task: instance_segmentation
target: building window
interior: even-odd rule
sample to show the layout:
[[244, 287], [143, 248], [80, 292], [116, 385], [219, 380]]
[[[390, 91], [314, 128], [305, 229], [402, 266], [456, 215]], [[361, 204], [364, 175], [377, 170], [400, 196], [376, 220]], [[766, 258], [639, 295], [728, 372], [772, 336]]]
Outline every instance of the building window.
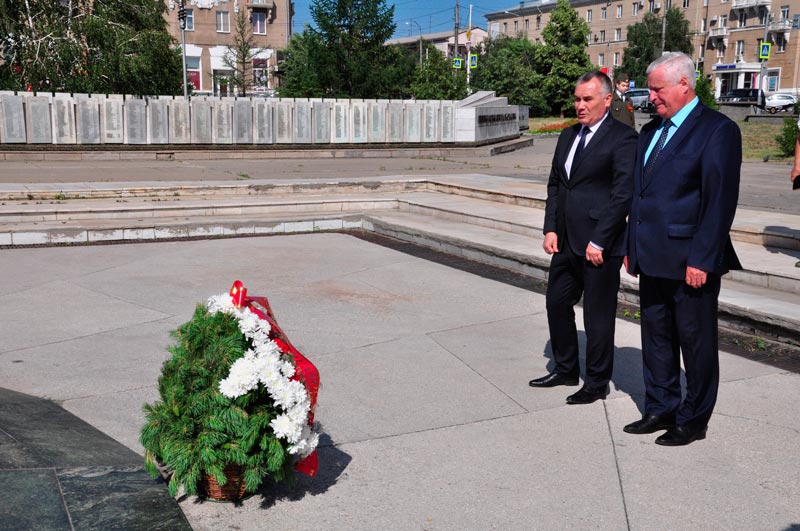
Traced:
[[639, 4], [638, 2], [634, 2], [632, 5], [632, 16], [638, 16], [639, 12]]
[[727, 15], [721, 15], [719, 18], [719, 28], [726, 28], [727, 26]]
[[186, 19], [185, 30], [188, 31], [194, 31], [194, 24], [193, 9], [186, 9]]
[[719, 59], [723, 59], [725, 55], [725, 46], [721, 42], [717, 44], [716, 53], [716, 57]]
[[622, 5], [618, 5], [616, 9], [616, 18], [622, 18], [623, 14], [623, 7]]
[[230, 17], [228, 11], [216, 11], [216, 32], [230, 33]]
[[503, 31], [501, 31], [505, 34], [507, 34], [508, 31], [507, 24], [506, 22], [503, 22]]
[[607, 9], [608, 8], [604, 7], [602, 8], [601, 9], [601, 20], [606, 20], [607, 18]]
[[776, 48], [778, 53], [784, 53], [786, 48], [786, 43], [785, 34], [781, 33], [776, 35], [774, 44]]
[[622, 40], [621, 33], [621, 28], [617, 28], [616, 30], [615, 28], [615, 33], [614, 40], [616, 41], [620, 41]]
[[536, 30], [540, 30], [541, 28], [541, 15], [537, 15], [536, 20]]
[[781, 6], [781, 15], [780, 20], [787, 20], [789, 17], [789, 6], [787, 5], [783, 5], [785, 6]]
[[759, 61], [761, 59], [759, 58], [761, 46], [763, 39], [762, 38], [758, 38], [756, 43], [755, 54], [755, 61]]
[[598, 66], [602, 67], [605, 66], [605, 57], [603, 53], [600, 53], [598, 57]]
[[683, 0], [683, 7], [684, 9], [688, 9], [689, 8], [690, 0]]
[[593, 17], [592, 14], [592, 10], [590, 9], [588, 9], [586, 13], [586, 21], [588, 22], [592, 22]]
[[700, 31], [704, 33], [705, 32], [707, 31], [707, 19], [705, 18], [704, 17], [701, 21], [701, 27]]
[[514, 32], [516, 35], [519, 31], [518, 25], [518, 21], [514, 21]]
[[269, 71], [267, 59], [254, 59], [253, 64], [253, 89], [257, 92], [265, 92], [269, 87], [269, 80], [268, 75]]
[[738, 40], [736, 43], [736, 60], [739, 61], [743, 60], [744, 48], [745, 43], [744, 40]]
[[202, 77], [201, 74], [200, 57], [186, 56], [187, 79], [187, 83], [196, 91], [202, 90], [201, 81]]
[[747, 17], [747, 13], [743, 10], [742, 9], [739, 13], [738, 20], [738, 27], [742, 28], [746, 27]]
[[600, 42], [604, 43], [605, 41], [606, 43], [606, 37], [605, 30], [601, 30], [600, 33]]
[[253, 34], [262, 35], [266, 35], [266, 12], [262, 11], [254, 11], [251, 18], [252, 20], [252, 30]]
[[620, 54], [619, 52], [615, 52], [613, 58], [614, 62], [614, 66], [619, 66], [620, 64]]
[[525, 19], [524, 24], [524, 30], [526, 34], [529, 32], [529, 19]]

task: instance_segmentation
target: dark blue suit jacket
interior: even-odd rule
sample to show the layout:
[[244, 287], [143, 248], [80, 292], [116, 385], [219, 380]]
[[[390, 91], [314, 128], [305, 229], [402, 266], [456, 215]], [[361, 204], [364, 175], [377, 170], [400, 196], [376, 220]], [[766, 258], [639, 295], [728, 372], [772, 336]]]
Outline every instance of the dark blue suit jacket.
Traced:
[[573, 164], [571, 176], [567, 178], [565, 163], [571, 147], [581, 128], [580, 124], [564, 129], [559, 137], [553, 159], [547, 189], [547, 198], [543, 232], [557, 232], [559, 250], [563, 249], [566, 241], [575, 255], [583, 256], [590, 240], [603, 248], [606, 256], [624, 256], [624, 249], [622, 244], [631, 195], [637, 132], [608, 115], [586, 146], [577, 164]]
[[734, 122], [720, 113], [698, 104], [662, 150], [649, 176], [643, 176], [644, 155], [662, 120], [654, 119], [643, 127], [638, 142], [633, 198], [629, 219], [626, 242], [630, 271], [656, 277], [684, 280], [687, 265], [706, 272], [721, 275], [741, 266], [732, 246], [729, 233], [737, 207], [742, 156], [740, 130]]

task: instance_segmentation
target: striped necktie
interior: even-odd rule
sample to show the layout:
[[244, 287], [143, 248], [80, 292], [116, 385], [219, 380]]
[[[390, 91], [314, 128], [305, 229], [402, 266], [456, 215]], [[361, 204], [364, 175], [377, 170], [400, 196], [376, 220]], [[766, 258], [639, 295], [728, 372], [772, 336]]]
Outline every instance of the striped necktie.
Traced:
[[648, 159], [645, 166], [644, 172], [644, 176], [646, 176], [651, 172], [656, 161], [666, 142], [670, 127], [674, 124], [668, 119], [663, 124], [661, 134]]

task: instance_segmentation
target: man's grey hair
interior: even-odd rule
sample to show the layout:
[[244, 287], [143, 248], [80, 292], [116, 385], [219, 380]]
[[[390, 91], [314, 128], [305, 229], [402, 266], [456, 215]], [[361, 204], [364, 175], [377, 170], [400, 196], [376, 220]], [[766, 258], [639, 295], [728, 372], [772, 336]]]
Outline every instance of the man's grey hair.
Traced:
[[695, 73], [695, 66], [693, 60], [687, 54], [680, 52], [665, 52], [663, 55], [651, 62], [647, 68], [646, 73], [648, 76], [658, 67], [664, 66], [665, 78], [676, 85], [682, 77], [686, 77], [688, 83], [692, 89], [694, 89], [696, 80]]
[[582, 75], [577, 81], [576, 86], [597, 79], [600, 85], [602, 96], [605, 96], [612, 93], [613, 89], [611, 79], [604, 73], [598, 70], [594, 70]]

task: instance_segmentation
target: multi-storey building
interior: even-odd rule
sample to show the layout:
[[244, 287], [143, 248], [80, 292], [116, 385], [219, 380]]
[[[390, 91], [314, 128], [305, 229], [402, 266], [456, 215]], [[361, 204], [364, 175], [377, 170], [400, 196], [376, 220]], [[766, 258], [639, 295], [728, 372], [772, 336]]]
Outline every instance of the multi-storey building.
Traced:
[[[232, 95], [232, 89], [227, 80], [231, 71], [223, 59], [229, 47], [233, 45], [235, 36], [235, 20], [240, 10], [246, 10], [252, 29], [255, 56], [252, 69], [254, 93], [272, 94], [278, 81], [275, 75], [278, 65], [277, 51], [285, 49], [292, 34], [293, 3], [289, 0], [185, 0], [186, 14], [186, 25], [185, 32], [187, 77], [193, 88], [193, 94], [220, 95]], [[166, 15], [170, 34], [180, 43], [181, 33], [178, 17], [179, 0], [163, 0], [168, 8]]]
[[[627, 26], [642, 22], [645, 13], [652, 12], [662, 18], [670, 6], [681, 9], [688, 22], [694, 60], [700, 74], [711, 78], [717, 96], [733, 88], [761, 88], [766, 92], [795, 92], [800, 90], [800, 0], [665, 0], [661, 2], [649, 0], [572, 0], [571, 5], [591, 28], [586, 51], [593, 64], [612, 75], [621, 66], [627, 43]], [[542, 40], [542, 33], [556, 4], [556, 0], [531, 0], [505, 10], [486, 15], [490, 36], [507, 35], [511, 36], [522, 35], [535, 42]], [[760, 62], [759, 55], [763, 43], [771, 43], [771, 54], [769, 60]]]

